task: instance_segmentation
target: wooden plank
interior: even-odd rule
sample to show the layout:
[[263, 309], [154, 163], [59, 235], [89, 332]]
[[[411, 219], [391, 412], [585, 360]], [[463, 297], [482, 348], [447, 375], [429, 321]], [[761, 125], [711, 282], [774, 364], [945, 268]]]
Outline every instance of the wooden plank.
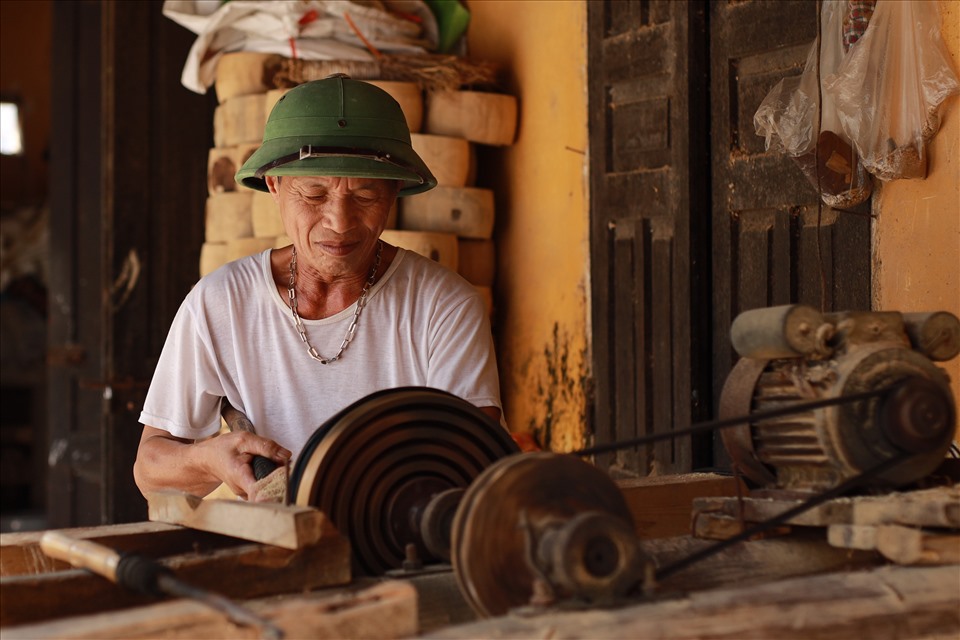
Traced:
[[338, 535], [333, 525], [325, 514], [315, 508], [271, 503], [254, 503], [237, 500], [207, 500], [178, 491], [161, 491], [147, 495], [150, 520], [169, 523], [290, 549], [296, 549], [315, 544], [325, 537]]
[[642, 539], [661, 538], [690, 534], [693, 502], [695, 498], [706, 496], [736, 496], [736, 480], [732, 477], [701, 473], [617, 480], [633, 518], [637, 536]]
[[[165, 558], [161, 561], [186, 583], [234, 598], [254, 598], [331, 586], [347, 584], [351, 578], [349, 542], [337, 535], [325, 537], [317, 544], [293, 551], [272, 546], [249, 544], [200, 554], [190, 553]], [[37, 575], [23, 575], [0, 578], [0, 627], [149, 604], [152, 598], [129, 592], [101, 577], [82, 570], [68, 570]]]
[[[358, 591], [332, 595], [324, 593], [299, 595], [244, 603], [250, 609], [277, 625], [287, 638], [397, 638], [412, 637], [418, 633], [417, 606], [417, 593], [412, 585], [398, 581], [388, 581]], [[177, 600], [118, 612], [103, 613], [4, 629], [12, 637], [27, 639], [53, 638], [70, 639], [122, 638], [131, 640], [162, 637], [190, 639], [197, 638], [261, 638], [260, 629], [234, 625], [220, 613], [199, 603], [186, 600]]]
[[[832, 525], [871, 525], [897, 524], [920, 527], [960, 528], [960, 487], [939, 487], [931, 489], [874, 496], [843, 497], [828, 501], [790, 519], [786, 524], [821, 527]], [[742, 501], [742, 518], [748, 522], [762, 522], [778, 515], [798, 505], [801, 501], [796, 499], [745, 497]], [[741, 517], [741, 500], [719, 497], [695, 498], [693, 506], [695, 512], [706, 517], [716, 514], [731, 517]]]
[[960, 587], [956, 567], [917, 568], [885, 567], [866, 572], [840, 573], [790, 579], [754, 586], [740, 586], [692, 594], [688, 597], [650, 602], [615, 610], [599, 610], [564, 612], [552, 611], [540, 616], [511, 616], [493, 619], [425, 635], [429, 638], [530, 638], [618, 637], [623, 638], [657, 638], [662, 640], [771, 638], [809, 640], [836, 638], [911, 638], [935, 636], [954, 637], [960, 633]]

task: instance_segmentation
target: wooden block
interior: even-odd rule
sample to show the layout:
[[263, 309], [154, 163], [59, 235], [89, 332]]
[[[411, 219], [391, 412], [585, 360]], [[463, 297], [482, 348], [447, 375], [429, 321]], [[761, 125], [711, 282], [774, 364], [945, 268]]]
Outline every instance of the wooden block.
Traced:
[[500, 146], [513, 144], [515, 138], [517, 122], [517, 101], [514, 96], [503, 94], [467, 91], [451, 91], [428, 93], [427, 104], [426, 131], [433, 134], [460, 137], [480, 144]]
[[877, 527], [876, 548], [885, 557], [898, 564], [922, 564], [927, 565], [950, 564], [960, 564], [960, 536], [956, 533], [929, 532], [918, 528], [895, 525], [881, 525]]
[[208, 155], [208, 193], [212, 195], [228, 191], [236, 191], [240, 188], [235, 179], [235, 174], [243, 164], [259, 147], [259, 143], [247, 143], [224, 148], [211, 148]]
[[252, 215], [252, 231], [254, 237], [273, 238], [286, 233], [280, 215], [279, 208], [271, 194], [259, 191], [252, 191], [251, 211]]
[[734, 477], [703, 473], [687, 474], [616, 480], [631, 512], [638, 537], [645, 539], [690, 534], [694, 500], [706, 496], [733, 496], [737, 493], [736, 481]]
[[216, 147], [227, 147], [247, 143], [259, 143], [262, 139], [266, 120], [264, 114], [264, 93], [234, 97], [219, 105], [216, 109], [214, 115], [214, 142]]
[[290, 89], [273, 89], [266, 92], [264, 98], [264, 117], [266, 122], [273, 108], [277, 103]]
[[235, 97], [240, 96], [263, 93], [273, 88], [273, 76], [275, 71], [284, 57], [276, 54], [243, 51], [224, 54], [217, 63], [215, 85], [216, 95], [221, 104]]
[[[299, 594], [241, 603], [257, 615], [266, 619], [282, 630], [285, 638], [404, 638], [417, 636], [419, 629], [417, 614], [417, 591], [411, 584], [398, 581], [387, 581], [361, 590], [338, 593]], [[203, 638], [255, 639], [263, 637], [261, 630], [250, 626], [238, 626], [228, 620], [223, 614], [197, 602], [183, 599], [120, 611], [81, 616], [63, 620], [16, 627], [10, 630], [14, 637], [26, 639], [45, 638], [80, 639], [121, 638], [125, 639], [170, 638], [188, 639]]]
[[379, 87], [391, 95], [400, 105], [406, 119], [408, 127], [411, 133], [421, 132], [424, 112], [424, 102], [422, 89], [415, 83], [409, 82], [370, 80], [369, 83]]
[[492, 190], [468, 187], [453, 187], [439, 186], [429, 191], [403, 198], [400, 222], [402, 229], [420, 231], [434, 231], [452, 233], [464, 238], [488, 239], [492, 237], [494, 222], [494, 195]]
[[225, 243], [212, 243], [206, 242], [201, 247], [199, 276], [202, 277], [211, 273], [229, 261], [227, 258], [229, 254], [227, 244]]
[[470, 143], [463, 138], [428, 134], [411, 134], [411, 140], [413, 148], [422, 159], [438, 181], [438, 185], [445, 186], [462, 187], [470, 185], [470, 178], [472, 171], [472, 166], [475, 162], [473, 149]]
[[237, 238], [227, 242], [227, 257], [229, 262], [273, 248], [276, 240], [275, 238], [261, 238], [249, 237], [247, 238]]
[[381, 238], [386, 242], [413, 251], [433, 260], [447, 268], [455, 271], [457, 267], [458, 257], [457, 237], [453, 234], [447, 233], [394, 230], [388, 229], [383, 232]]
[[205, 242], [221, 243], [240, 238], [252, 236], [252, 217], [251, 213], [252, 191], [245, 190], [234, 192], [227, 192], [209, 196], [206, 202], [206, 219]]
[[[294, 550], [259, 544], [247, 544], [201, 553], [194, 552], [165, 558], [160, 561], [185, 583], [232, 598], [255, 598], [346, 584], [351, 580], [349, 542], [338, 534], [323, 537], [317, 544]], [[148, 604], [155, 599], [128, 591], [101, 577], [79, 568], [37, 575], [23, 575], [0, 578], [0, 626], [23, 624]], [[152, 555], [149, 550], [143, 550], [144, 555]]]
[[691, 528], [692, 535], [696, 538], [706, 540], [725, 540], [741, 533], [744, 529], [744, 524], [737, 518], [717, 513], [695, 512], [693, 516]]
[[468, 281], [477, 286], [492, 287], [494, 283], [496, 270], [496, 260], [495, 243], [491, 240], [482, 240], [459, 238], [458, 243], [458, 272]]
[[876, 549], [877, 537], [877, 527], [871, 526], [834, 524], [827, 527], [827, 540], [830, 545], [838, 548], [842, 548], [866, 550], [872, 550]]
[[272, 503], [254, 503], [236, 500], [207, 500], [178, 491], [162, 491], [147, 495], [149, 520], [169, 523], [290, 549], [298, 549], [317, 542], [325, 535], [336, 535], [336, 530], [325, 514], [313, 508]]

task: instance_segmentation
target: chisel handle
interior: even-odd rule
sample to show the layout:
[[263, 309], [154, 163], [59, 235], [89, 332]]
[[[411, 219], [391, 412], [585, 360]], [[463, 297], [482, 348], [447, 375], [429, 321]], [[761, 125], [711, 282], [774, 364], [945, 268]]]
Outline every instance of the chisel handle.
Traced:
[[[224, 397], [221, 403], [221, 414], [231, 431], [244, 431], [255, 434], [256, 432], [253, 424], [245, 414], [232, 406]], [[253, 457], [251, 464], [253, 470], [254, 476], [257, 480], [261, 480], [272, 472], [279, 466], [274, 461], [262, 456], [257, 455]]]
[[85, 569], [104, 577], [115, 583], [117, 582], [117, 568], [120, 562], [121, 555], [114, 550], [94, 542], [87, 540], [72, 538], [58, 531], [47, 531], [42, 536], [40, 542], [41, 549], [48, 556], [65, 561], [75, 567]]

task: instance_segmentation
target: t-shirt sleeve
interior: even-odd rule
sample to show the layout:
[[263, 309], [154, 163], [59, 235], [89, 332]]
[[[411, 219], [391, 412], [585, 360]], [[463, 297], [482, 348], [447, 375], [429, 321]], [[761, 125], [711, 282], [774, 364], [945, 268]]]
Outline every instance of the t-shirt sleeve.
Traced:
[[207, 437], [216, 433], [220, 425], [219, 408], [221, 399], [225, 394], [218, 371], [218, 365], [202, 315], [193, 308], [188, 297], [177, 313], [165, 343], [146, 397], [140, 419], [141, 423], [168, 431], [173, 436], [191, 439]]
[[471, 294], [440, 317], [433, 327], [430, 344], [428, 379], [428, 386], [446, 390], [478, 407], [493, 406], [501, 409], [498, 374], [490, 325], [485, 306], [479, 295]]

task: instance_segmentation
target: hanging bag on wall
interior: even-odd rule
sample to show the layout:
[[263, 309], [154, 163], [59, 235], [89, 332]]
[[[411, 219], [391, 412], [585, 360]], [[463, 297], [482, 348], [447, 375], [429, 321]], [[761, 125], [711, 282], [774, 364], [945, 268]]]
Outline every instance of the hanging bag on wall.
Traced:
[[824, 98], [835, 104], [844, 133], [852, 140], [866, 169], [883, 181], [901, 178], [924, 178], [926, 174], [926, 144], [940, 127], [939, 105], [960, 87], [941, 37], [939, 9], [935, 0], [913, 0], [909, 1], [879, 0], [865, 32], [833, 74], [824, 77]]
[[774, 149], [793, 158], [813, 186], [818, 189], [824, 203], [835, 208], [850, 208], [867, 200], [872, 190], [870, 178], [859, 161], [855, 148], [843, 132], [838, 112], [831, 98], [821, 92], [818, 80], [818, 61], [820, 80], [836, 72], [844, 60], [844, 22], [847, 0], [825, 0], [821, 10], [821, 41], [812, 45], [802, 75], [782, 79], [767, 95], [754, 115], [755, 132], [765, 138], [767, 150]]

